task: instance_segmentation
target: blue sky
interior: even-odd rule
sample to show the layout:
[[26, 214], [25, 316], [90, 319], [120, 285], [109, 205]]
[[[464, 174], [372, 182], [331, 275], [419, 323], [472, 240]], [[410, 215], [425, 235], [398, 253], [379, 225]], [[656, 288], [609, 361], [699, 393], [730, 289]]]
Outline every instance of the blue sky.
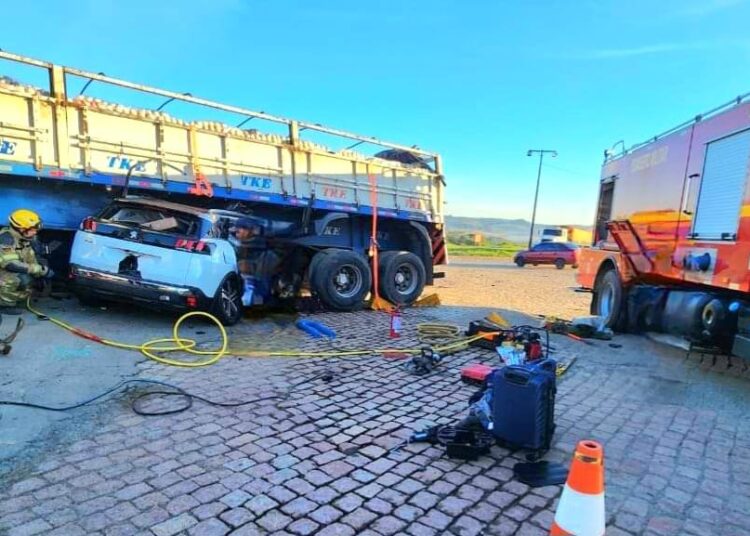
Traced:
[[435, 151], [444, 155], [449, 214], [514, 218], [530, 216], [537, 161], [526, 157], [527, 148], [555, 148], [560, 156], [544, 168], [537, 221], [552, 223], [592, 223], [602, 151], [620, 139], [631, 145], [750, 89], [749, 2], [744, 0], [581, 1], [411, 1], [197, 0], [63, 1], [5, 2], [0, 48], [122, 78], [341, 128]]

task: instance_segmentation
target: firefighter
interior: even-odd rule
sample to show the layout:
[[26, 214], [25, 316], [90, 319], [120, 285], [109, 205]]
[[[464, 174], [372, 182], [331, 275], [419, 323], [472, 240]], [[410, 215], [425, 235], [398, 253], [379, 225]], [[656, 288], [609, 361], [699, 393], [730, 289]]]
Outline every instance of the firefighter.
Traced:
[[234, 235], [230, 240], [234, 245], [238, 261], [238, 268], [243, 281], [242, 302], [244, 306], [250, 306], [252, 305], [259, 274], [259, 261], [262, 253], [258, 252], [258, 241], [261, 236], [261, 230], [260, 226], [248, 218], [239, 218], [232, 229]]
[[20, 209], [13, 212], [9, 218], [9, 227], [0, 228], [0, 314], [21, 314], [22, 310], [16, 306], [31, 294], [30, 283], [35, 278], [52, 277], [52, 271], [46, 266], [40, 264], [37, 260], [32, 243], [41, 226], [40, 217], [35, 212], [25, 209]]
[[257, 250], [263, 248], [260, 243], [262, 231], [260, 226], [252, 220], [248, 218], [239, 218], [233, 227], [234, 235], [233, 239], [230, 239], [235, 247], [237, 253], [239, 272], [248, 275], [257, 273]]

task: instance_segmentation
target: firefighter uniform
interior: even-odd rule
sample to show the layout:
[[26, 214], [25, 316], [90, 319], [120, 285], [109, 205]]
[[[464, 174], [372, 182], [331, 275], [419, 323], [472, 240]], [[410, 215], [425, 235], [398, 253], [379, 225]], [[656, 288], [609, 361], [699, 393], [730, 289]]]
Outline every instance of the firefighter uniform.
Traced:
[[39, 217], [34, 212], [22, 209], [12, 213], [9, 219], [10, 227], [0, 228], [0, 313], [16, 306], [30, 295], [30, 284], [33, 278], [47, 277], [51, 275], [51, 271], [47, 267], [40, 264], [37, 259], [32, 245], [32, 241], [41, 224]]

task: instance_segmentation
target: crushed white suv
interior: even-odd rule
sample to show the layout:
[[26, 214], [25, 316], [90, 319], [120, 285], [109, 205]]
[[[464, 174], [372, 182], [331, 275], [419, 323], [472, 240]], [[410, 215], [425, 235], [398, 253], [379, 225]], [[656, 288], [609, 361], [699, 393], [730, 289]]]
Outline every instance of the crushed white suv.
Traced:
[[82, 302], [94, 302], [100, 299], [123, 301], [179, 310], [203, 310], [215, 315], [226, 325], [233, 325], [241, 319], [243, 311], [243, 281], [239, 273], [235, 249], [228, 239], [231, 227], [240, 218], [248, 218], [244, 214], [223, 210], [206, 209], [155, 199], [134, 196], [115, 200], [94, 217], [85, 218], [75, 236], [70, 259], [72, 281], [76, 294]]

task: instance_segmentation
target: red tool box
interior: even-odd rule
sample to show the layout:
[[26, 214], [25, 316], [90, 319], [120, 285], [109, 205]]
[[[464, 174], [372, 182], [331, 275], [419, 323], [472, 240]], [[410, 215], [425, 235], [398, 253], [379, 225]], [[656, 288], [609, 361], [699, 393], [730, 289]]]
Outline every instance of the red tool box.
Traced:
[[467, 383], [478, 384], [484, 384], [487, 378], [494, 368], [490, 366], [482, 364], [472, 364], [460, 370], [461, 380]]

